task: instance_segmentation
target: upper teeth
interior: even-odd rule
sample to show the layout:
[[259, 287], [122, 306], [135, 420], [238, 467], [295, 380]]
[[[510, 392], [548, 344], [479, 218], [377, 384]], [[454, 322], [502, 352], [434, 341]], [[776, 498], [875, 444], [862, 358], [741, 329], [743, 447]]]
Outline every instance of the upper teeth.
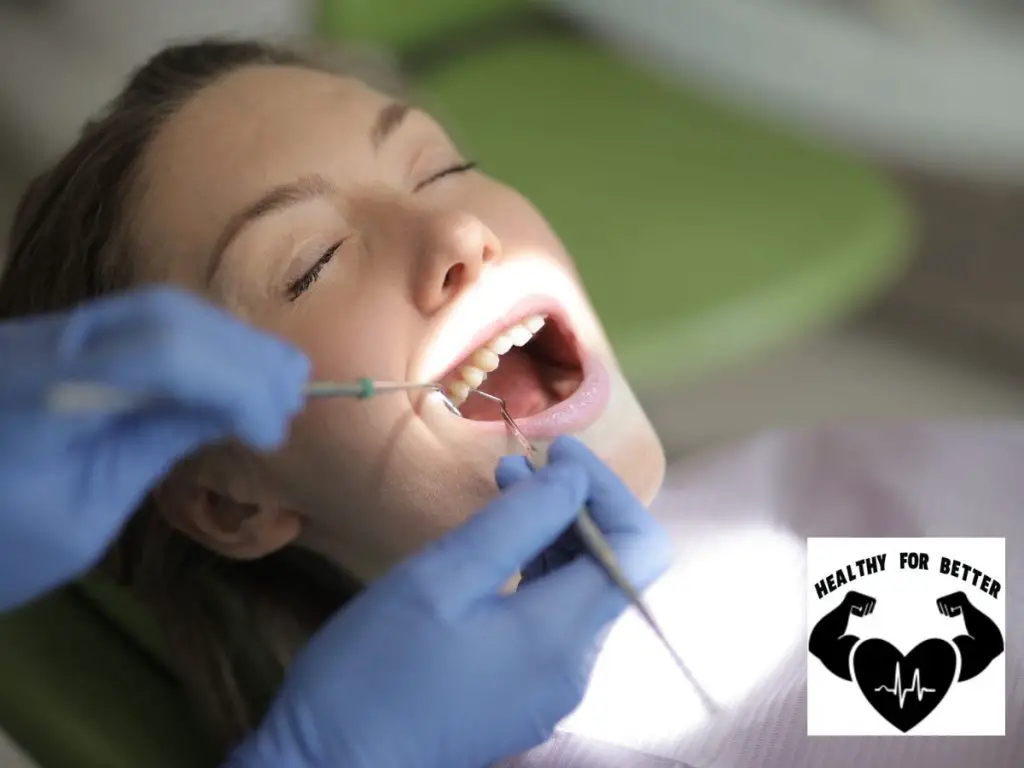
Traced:
[[467, 398], [471, 390], [479, 388], [489, 373], [497, 369], [500, 362], [500, 356], [508, 352], [514, 346], [523, 347], [545, 325], [545, 316], [535, 314], [518, 324], [508, 328], [473, 353], [468, 364], [464, 365], [458, 372], [459, 378], [452, 382], [448, 386], [451, 401], [456, 405], [463, 403]]

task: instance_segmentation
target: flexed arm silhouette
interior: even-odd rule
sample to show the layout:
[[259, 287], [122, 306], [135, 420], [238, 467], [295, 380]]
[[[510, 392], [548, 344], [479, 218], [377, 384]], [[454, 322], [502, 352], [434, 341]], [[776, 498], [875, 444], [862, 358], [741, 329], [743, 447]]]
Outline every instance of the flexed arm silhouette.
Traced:
[[996, 658], [1004, 651], [1005, 646], [1004, 639], [997, 625], [985, 614], [971, 604], [964, 592], [959, 591], [937, 599], [938, 610], [945, 616], [951, 617], [962, 616], [967, 634], [956, 636], [952, 642], [959, 648], [961, 659], [961, 667], [958, 681], [967, 681], [978, 675]]
[[821, 661], [829, 671], [844, 680], [851, 681], [850, 652], [861, 638], [845, 633], [850, 616], [866, 616], [872, 612], [876, 603], [875, 598], [850, 590], [836, 608], [821, 618], [812, 630], [809, 640], [809, 651]]

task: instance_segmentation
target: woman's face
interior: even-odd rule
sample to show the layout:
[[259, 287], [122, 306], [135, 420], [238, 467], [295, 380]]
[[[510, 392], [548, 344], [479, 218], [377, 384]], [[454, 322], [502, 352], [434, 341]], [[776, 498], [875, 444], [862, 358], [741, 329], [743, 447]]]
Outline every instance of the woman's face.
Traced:
[[520, 194], [473, 168], [434, 120], [352, 80], [295, 67], [253, 67], [229, 75], [196, 95], [162, 129], [144, 160], [133, 232], [150, 276], [203, 293], [259, 327], [292, 341], [310, 355], [315, 379], [444, 380], [464, 416], [452, 415], [439, 395], [421, 392], [386, 395], [365, 401], [338, 399], [313, 401], [294, 423], [288, 445], [271, 456], [251, 457], [224, 449], [201, 457], [183, 477], [191, 500], [175, 522], [229, 555], [254, 558], [297, 538], [367, 581], [472, 514], [496, 493], [492, 474], [498, 457], [517, 449], [488, 400], [466, 391], [472, 384], [502, 397], [529, 437], [540, 444], [563, 432], [577, 435], [611, 465], [643, 500], [651, 501], [662, 480], [664, 460], [658, 439], [624, 379], [577, 277], [572, 261], [542, 216]]

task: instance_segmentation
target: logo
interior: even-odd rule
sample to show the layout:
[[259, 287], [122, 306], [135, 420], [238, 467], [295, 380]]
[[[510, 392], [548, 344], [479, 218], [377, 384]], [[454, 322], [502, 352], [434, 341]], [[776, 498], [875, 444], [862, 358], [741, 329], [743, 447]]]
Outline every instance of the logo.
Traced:
[[948, 539], [864, 539], [814, 538], [808, 539], [808, 734], [812, 736], [951, 735], [1005, 735], [1005, 539], [986, 538]]

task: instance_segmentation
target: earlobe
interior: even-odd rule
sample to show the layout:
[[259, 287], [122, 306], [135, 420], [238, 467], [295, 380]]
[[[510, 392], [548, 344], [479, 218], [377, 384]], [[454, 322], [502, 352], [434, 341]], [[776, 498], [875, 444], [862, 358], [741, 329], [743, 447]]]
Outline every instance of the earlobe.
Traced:
[[228, 558], [242, 560], [259, 559], [294, 542], [302, 531], [302, 518], [298, 512], [270, 502], [245, 503], [199, 485], [168, 482], [154, 493], [154, 499], [161, 513], [172, 526], [204, 546]]

